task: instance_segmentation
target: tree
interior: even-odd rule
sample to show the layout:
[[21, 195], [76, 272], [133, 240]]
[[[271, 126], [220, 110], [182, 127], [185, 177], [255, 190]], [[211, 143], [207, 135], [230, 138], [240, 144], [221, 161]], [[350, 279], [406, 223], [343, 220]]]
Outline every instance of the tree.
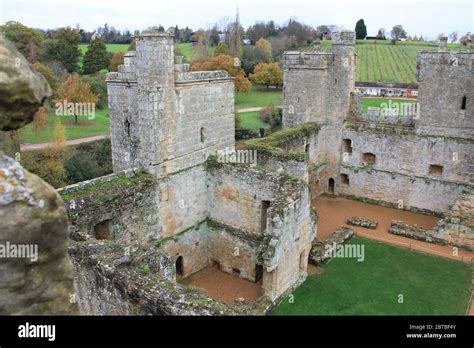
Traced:
[[245, 92], [251, 89], [251, 83], [249, 79], [245, 76], [245, 72], [243, 70], [240, 66], [235, 64], [234, 57], [227, 55], [219, 55], [219, 56], [207, 58], [208, 59], [199, 59], [194, 61], [191, 67], [191, 71], [207, 71], [224, 70], [228, 72], [231, 76], [235, 78], [235, 87], [236, 91]]
[[37, 61], [40, 49], [42, 48], [44, 42], [44, 38], [43, 34], [39, 31], [35, 29], [25, 26], [19, 22], [14, 21], [10, 21], [0, 26], [0, 32], [4, 34], [6, 38], [13, 42], [16, 47], [30, 63], [34, 63]]
[[277, 63], [260, 63], [254, 68], [254, 73], [250, 75], [250, 79], [255, 83], [260, 85], [264, 85], [268, 88], [270, 85], [275, 86], [280, 86], [283, 82], [283, 73], [281, 69]]
[[39, 155], [34, 152], [27, 152], [23, 154], [21, 160], [23, 166], [46, 181], [51, 185], [56, 188], [66, 185], [67, 180], [67, 176], [64, 164], [68, 159], [70, 155], [69, 150], [66, 145], [66, 135], [64, 127], [60, 121], [56, 121], [54, 128], [54, 140], [52, 146], [40, 153]]
[[47, 121], [48, 111], [45, 106], [41, 106], [37, 111], [34, 116], [34, 119], [32, 123], [32, 129], [34, 134], [39, 134], [45, 129], [47, 125]]
[[240, 58], [242, 57], [242, 45], [243, 29], [240, 23], [240, 16], [239, 11], [237, 8], [235, 20], [233, 23], [229, 24], [226, 35], [226, 42], [230, 50], [232, 56]]
[[109, 71], [114, 72], [118, 71], [118, 65], [120, 65], [124, 64], [124, 56], [125, 52], [116, 52], [110, 62], [109, 69]]
[[458, 33], [459, 32], [455, 31], [453, 32], [449, 35], [449, 36], [451, 43], [453, 43], [457, 41], [458, 37]]
[[50, 68], [39, 62], [37, 62], [32, 65], [32, 68], [41, 74], [47, 81], [51, 88], [53, 92], [53, 95], [56, 91], [58, 86], [58, 79]]
[[471, 42], [471, 36], [470, 32], [468, 32], [460, 38], [460, 43], [465, 46], [467, 46], [468, 43]]
[[386, 30], [384, 28], [380, 28], [377, 33], [376, 38], [379, 40], [386, 40]]
[[272, 61], [272, 47], [271, 43], [267, 40], [263, 38], [260, 38], [256, 43], [256, 53], [255, 51], [256, 56], [256, 60], [260, 62], [269, 63]]
[[79, 59], [81, 55], [78, 45], [80, 43], [81, 37], [79, 33], [75, 30], [68, 27], [66, 28], [61, 28], [55, 31], [53, 35], [53, 39], [46, 42], [43, 52], [41, 54], [41, 59], [48, 62], [53, 61], [57, 61], [61, 62], [68, 72], [77, 72], [79, 69]]
[[229, 47], [228, 47], [226, 43], [222, 42], [220, 42], [215, 50], [214, 54], [215, 56], [222, 55], [230, 55]]
[[[98, 96], [93, 94], [91, 90], [89, 85], [85, 82], [81, 81], [80, 77], [76, 74], [72, 74], [69, 78], [60, 85], [57, 92], [58, 98], [54, 101], [57, 103], [56, 106], [59, 104], [67, 105], [69, 103], [77, 104], [88, 103], [95, 105], [98, 102], [99, 98]], [[76, 108], [74, 108], [75, 123], [78, 124], [78, 116], [79, 116], [76, 112]]]
[[195, 53], [196, 60], [197, 59], [204, 59], [209, 57], [210, 43], [210, 31], [208, 30], [202, 30], [197, 33], [194, 34], [196, 40], [197, 38], [198, 44]]
[[390, 35], [391, 33], [391, 39], [395, 42], [401, 39], [402, 38], [406, 38], [407, 34], [406, 32], [401, 25], [395, 25], [392, 29]]
[[356, 39], [365, 39], [365, 38], [367, 35], [367, 29], [363, 19], [359, 19], [361, 20], [357, 21], [355, 28], [356, 35]]
[[81, 76], [81, 80], [87, 84], [90, 88], [91, 92], [98, 97], [97, 108], [100, 109], [104, 109], [108, 107], [107, 86], [104, 72], [93, 75], [85, 75]]
[[88, 46], [87, 51], [84, 57], [83, 64], [83, 74], [93, 74], [103, 69], [108, 68], [110, 62], [109, 60], [106, 46], [100, 37], [96, 37]]
[[261, 121], [270, 125], [272, 129], [276, 126], [280, 125], [281, 123], [281, 116], [279, 110], [273, 104], [269, 104], [261, 109], [260, 112], [259, 117]]

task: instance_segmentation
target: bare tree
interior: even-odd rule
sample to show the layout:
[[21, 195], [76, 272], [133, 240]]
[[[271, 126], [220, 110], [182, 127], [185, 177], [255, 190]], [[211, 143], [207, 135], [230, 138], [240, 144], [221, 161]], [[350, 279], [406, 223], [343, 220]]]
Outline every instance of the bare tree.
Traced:
[[452, 44], [453, 43], [457, 41], [458, 37], [458, 33], [459, 32], [455, 31], [450, 34], [449, 33], [449, 37]]

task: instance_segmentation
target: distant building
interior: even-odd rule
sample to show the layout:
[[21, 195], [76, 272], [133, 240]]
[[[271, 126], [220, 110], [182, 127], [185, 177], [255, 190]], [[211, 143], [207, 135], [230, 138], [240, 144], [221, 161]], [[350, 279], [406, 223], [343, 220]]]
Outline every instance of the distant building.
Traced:
[[361, 93], [365, 96], [380, 97], [396, 97], [417, 98], [418, 94], [417, 85], [415, 84], [386, 84], [366, 82], [355, 82], [355, 89]]

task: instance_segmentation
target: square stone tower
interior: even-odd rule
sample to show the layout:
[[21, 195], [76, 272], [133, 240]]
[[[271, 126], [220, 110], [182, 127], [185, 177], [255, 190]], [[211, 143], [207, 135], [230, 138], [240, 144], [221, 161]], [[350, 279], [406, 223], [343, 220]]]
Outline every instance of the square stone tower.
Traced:
[[474, 50], [457, 52], [446, 50], [444, 41], [442, 39], [439, 51], [427, 52], [421, 52], [418, 56], [418, 78], [420, 83], [418, 101], [420, 108], [420, 118], [417, 122], [417, 131], [421, 134], [439, 135], [472, 139], [474, 134]]
[[211, 153], [234, 145], [234, 81], [225, 71], [197, 72], [190, 72], [189, 65], [182, 63], [182, 57], [174, 57], [174, 39], [167, 32], [145, 31], [136, 40], [136, 51], [125, 53], [124, 64], [119, 66], [118, 72], [107, 73], [113, 165], [116, 172], [132, 167], [153, 168], [160, 176], [204, 162]]

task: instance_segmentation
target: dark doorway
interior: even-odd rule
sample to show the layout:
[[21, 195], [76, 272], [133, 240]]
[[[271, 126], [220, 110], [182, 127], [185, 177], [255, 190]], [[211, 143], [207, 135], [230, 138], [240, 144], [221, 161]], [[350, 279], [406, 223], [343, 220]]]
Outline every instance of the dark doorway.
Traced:
[[330, 178], [328, 182], [328, 192], [332, 194], [334, 194], [335, 186], [335, 182], [333, 178]]
[[257, 282], [261, 280], [263, 276], [263, 266], [261, 265], [255, 265], [255, 282]]
[[112, 225], [112, 220], [108, 219], [110, 220], [105, 220], [95, 225], [94, 230], [95, 238], [99, 240], [113, 240]]
[[267, 222], [267, 212], [270, 205], [270, 201], [262, 201], [261, 208], [261, 230], [262, 232], [265, 231]]
[[179, 276], [183, 276], [183, 257], [181, 256], [179, 256], [176, 261], [176, 275]]

